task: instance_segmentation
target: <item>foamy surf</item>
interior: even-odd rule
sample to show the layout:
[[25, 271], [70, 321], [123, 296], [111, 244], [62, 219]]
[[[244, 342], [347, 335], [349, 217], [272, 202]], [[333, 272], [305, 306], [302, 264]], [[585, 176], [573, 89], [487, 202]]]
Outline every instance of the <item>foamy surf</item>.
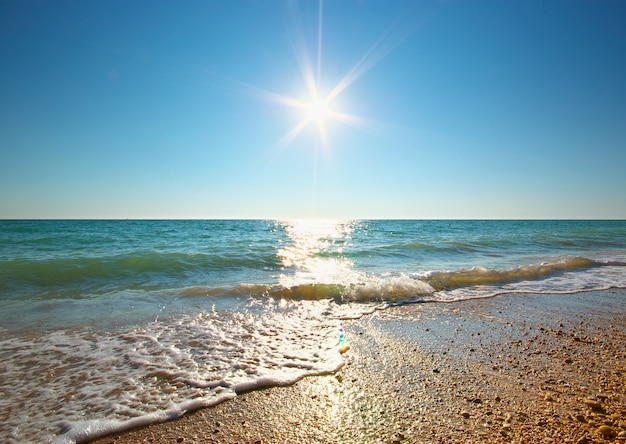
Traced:
[[2, 410], [13, 412], [0, 427], [2, 435], [19, 442], [40, 441], [71, 442], [89, 440], [101, 435], [149, 423], [171, 419], [189, 410], [216, 404], [240, 393], [265, 387], [290, 384], [305, 376], [335, 372], [343, 363], [337, 345], [340, 321], [335, 317], [327, 315], [333, 304], [327, 301], [282, 303], [271, 300], [263, 311], [255, 310], [245, 313], [203, 313], [161, 320], [131, 329], [103, 332], [83, 328], [57, 331], [30, 338], [13, 338], [0, 341], [0, 355], [4, 357], [2, 368], [2, 391], [8, 393], [10, 382], [21, 380], [26, 373], [30, 377], [22, 384], [11, 386], [10, 396], [4, 396], [0, 402]]

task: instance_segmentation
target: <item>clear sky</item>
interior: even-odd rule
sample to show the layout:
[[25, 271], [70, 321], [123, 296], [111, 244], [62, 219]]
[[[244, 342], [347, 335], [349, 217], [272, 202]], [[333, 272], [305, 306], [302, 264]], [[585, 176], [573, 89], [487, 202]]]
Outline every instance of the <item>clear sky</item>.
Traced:
[[7, 0], [0, 3], [0, 218], [626, 218], [626, 1], [453, 0], [440, 1], [360, 0], [291, 1], [263, 0], [162, 1], [156, 0]]

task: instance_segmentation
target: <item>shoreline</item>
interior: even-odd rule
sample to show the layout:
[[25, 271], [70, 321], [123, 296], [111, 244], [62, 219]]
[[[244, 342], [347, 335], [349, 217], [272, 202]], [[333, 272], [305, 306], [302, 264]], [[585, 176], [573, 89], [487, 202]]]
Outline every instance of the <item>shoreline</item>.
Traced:
[[179, 419], [96, 439], [93, 443], [198, 442], [216, 443], [377, 442], [438, 442], [567, 443], [626, 442], [626, 288], [570, 294], [515, 294], [450, 303], [416, 304], [393, 307], [343, 324], [351, 348], [344, 356], [344, 366], [333, 375], [307, 377], [293, 385], [249, 392], [215, 406], [191, 412]]

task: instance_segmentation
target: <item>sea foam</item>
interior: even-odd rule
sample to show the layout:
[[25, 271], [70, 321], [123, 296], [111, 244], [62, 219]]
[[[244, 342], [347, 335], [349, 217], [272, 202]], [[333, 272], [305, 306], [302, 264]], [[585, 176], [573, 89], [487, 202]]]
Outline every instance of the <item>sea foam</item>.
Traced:
[[0, 427], [0, 435], [19, 441], [43, 442], [47, 441], [68, 442], [88, 440], [107, 433], [175, 417], [189, 410], [215, 404], [243, 392], [260, 388], [293, 383], [302, 377], [336, 371], [343, 362], [337, 347], [338, 318], [326, 316], [333, 305], [328, 301], [281, 303], [270, 299], [263, 311], [253, 310], [247, 313], [202, 313], [164, 319], [135, 328], [104, 332], [96, 332], [88, 328], [55, 331], [27, 339], [10, 338], [0, 341], [0, 354], [3, 358], [0, 389], [7, 394], [0, 401], [0, 409], [8, 418]]

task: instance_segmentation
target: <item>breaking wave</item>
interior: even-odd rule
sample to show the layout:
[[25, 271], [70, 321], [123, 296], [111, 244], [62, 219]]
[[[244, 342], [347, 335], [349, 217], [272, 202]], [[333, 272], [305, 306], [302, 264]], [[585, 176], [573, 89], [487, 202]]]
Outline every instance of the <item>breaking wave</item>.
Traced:
[[455, 288], [472, 286], [501, 284], [524, 280], [539, 280], [571, 271], [588, 269], [596, 267], [611, 266], [626, 266], [626, 263], [613, 261], [605, 262], [596, 261], [582, 257], [572, 257], [553, 262], [546, 262], [539, 264], [523, 266], [505, 270], [498, 270], [476, 267], [466, 270], [435, 272], [430, 273], [425, 280], [436, 290], [443, 290]]
[[[245, 297], [259, 298], [268, 297], [275, 299], [296, 300], [323, 300], [330, 299], [337, 303], [362, 302], [388, 302], [392, 303], [417, 299], [434, 301], [438, 299], [438, 293], [456, 289], [458, 294], [462, 294], [464, 288], [468, 290], [466, 298], [476, 297], [476, 287], [489, 287], [490, 294], [497, 289], [503, 290], [498, 292], [515, 291], [515, 283], [532, 282], [536, 284], [532, 291], [561, 291], [550, 286], [550, 279], [560, 277], [566, 273], [587, 271], [607, 267], [626, 267], [626, 262], [616, 261], [598, 261], [582, 257], [570, 257], [550, 262], [544, 262], [500, 270], [481, 267], [446, 271], [436, 271], [419, 274], [401, 274], [397, 276], [368, 276], [364, 274], [355, 275], [357, 280], [341, 283], [310, 282], [289, 286], [277, 285], [243, 284], [230, 288], [189, 287], [181, 291], [181, 297], [192, 297], [215, 296], [240, 298]], [[596, 284], [590, 283], [588, 279], [578, 279], [578, 286], [574, 277], [568, 281], [570, 292], [620, 286], [619, 281], [602, 282], [601, 275], [595, 274]], [[545, 289], [541, 288], [541, 281], [546, 282]]]

